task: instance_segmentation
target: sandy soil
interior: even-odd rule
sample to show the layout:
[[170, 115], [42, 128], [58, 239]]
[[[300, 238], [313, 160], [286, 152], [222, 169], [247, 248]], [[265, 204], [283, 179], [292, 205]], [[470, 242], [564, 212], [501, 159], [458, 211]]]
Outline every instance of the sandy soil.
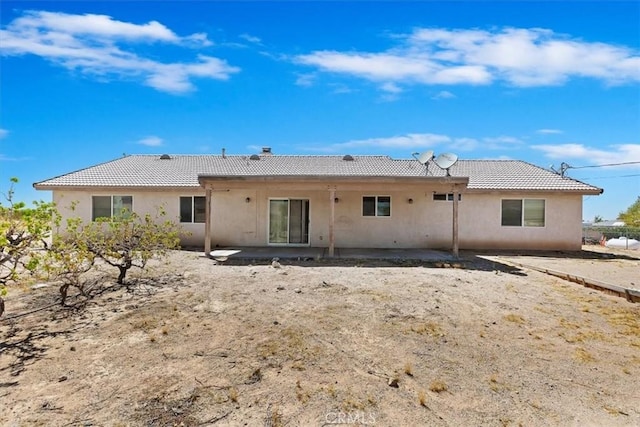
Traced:
[[193, 252], [178, 252], [134, 279], [127, 288], [112, 287], [113, 277], [97, 282], [93, 297], [83, 309], [69, 310], [52, 307], [16, 318], [11, 316], [49, 305], [57, 293], [54, 286], [25, 291], [13, 290], [7, 300], [7, 312], [0, 324], [0, 424], [11, 426], [165, 426], [169, 425], [304, 426], [343, 424], [391, 426], [429, 425], [436, 426], [482, 425], [487, 426], [640, 426], [640, 305], [530, 270], [521, 270], [481, 258], [445, 268], [410, 263], [324, 262], [273, 265], [217, 265]]

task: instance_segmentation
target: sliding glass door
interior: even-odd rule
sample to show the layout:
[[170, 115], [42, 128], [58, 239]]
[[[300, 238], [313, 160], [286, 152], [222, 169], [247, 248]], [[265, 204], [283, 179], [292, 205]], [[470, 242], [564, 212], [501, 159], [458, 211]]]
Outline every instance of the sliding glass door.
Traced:
[[309, 199], [271, 199], [269, 205], [269, 244], [281, 244], [304, 245], [309, 244], [309, 234], [308, 230], [309, 220]]

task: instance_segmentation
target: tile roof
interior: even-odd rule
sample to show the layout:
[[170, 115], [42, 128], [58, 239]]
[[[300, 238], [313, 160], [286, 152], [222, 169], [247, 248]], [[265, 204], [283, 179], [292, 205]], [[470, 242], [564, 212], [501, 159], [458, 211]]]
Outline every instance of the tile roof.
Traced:
[[[33, 184], [38, 189], [44, 190], [62, 187], [199, 187], [198, 175], [217, 177], [308, 177], [387, 177], [398, 178], [445, 177], [446, 172], [430, 161], [427, 168], [414, 159], [393, 159], [387, 156], [353, 156], [353, 161], [343, 160], [343, 156], [272, 155], [260, 156], [258, 160], [251, 160], [249, 156], [191, 155], [171, 155], [169, 159], [161, 159], [159, 155], [130, 155]], [[449, 169], [452, 177], [469, 177], [468, 190], [532, 190], [571, 191], [581, 193], [599, 193], [601, 189], [568, 177], [561, 177], [555, 173], [526, 162], [514, 160], [460, 160]]]

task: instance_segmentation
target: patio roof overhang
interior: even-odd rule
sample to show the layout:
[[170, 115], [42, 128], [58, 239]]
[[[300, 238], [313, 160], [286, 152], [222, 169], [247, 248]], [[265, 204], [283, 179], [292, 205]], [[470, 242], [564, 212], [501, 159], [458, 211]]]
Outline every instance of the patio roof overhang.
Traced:
[[282, 190], [292, 190], [296, 189], [307, 190], [324, 190], [328, 192], [327, 202], [330, 207], [329, 232], [329, 241], [328, 252], [330, 257], [334, 256], [335, 240], [335, 199], [336, 191], [357, 191], [363, 189], [369, 189], [373, 186], [378, 185], [401, 184], [405, 190], [407, 186], [422, 186], [427, 185], [448, 186], [454, 194], [453, 201], [452, 224], [453, 228], [452, 249], [454, 255], [458, 257], [458, 193], [466, 188], [469, 181], [468, 177], [396, 176], [346, 175], [342, 176], [330, 175], [258, 175], [228, 176], [199, 174], [198, 181], [205, 190], [205, 254], [210, 255], [211, 247], [211, 200], [213, 191], [225, 191], [242, 188], [259, 183], [270, 185], [275, 185]]
[[198, 181], [203, 188], [229, 189], [240, 188], [257, 183], [276, 184], [284, 188], [293, 189], [322, 189], [326, 190], [329, 186], [335, 189], [348, 190], [357, 190], [362, 187], [380, 184], [423, 185], [427, 184], [444, 185], [455, 185], [464, 190], [469, 182], [469, 177], [437, 177], [427, 176], [421, 177], [354, 175], [276, 175], [232, 176], [208, 175], [202, 174], [198, 176]]

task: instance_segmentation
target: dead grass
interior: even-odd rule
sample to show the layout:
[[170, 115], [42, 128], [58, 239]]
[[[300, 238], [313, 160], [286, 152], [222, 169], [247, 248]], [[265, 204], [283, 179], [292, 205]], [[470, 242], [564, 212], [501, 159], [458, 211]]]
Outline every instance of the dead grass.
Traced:
[[521, 315], [512, 313], [510, 313], [504, 316], [505, 321], [506, 320], [517, 324], [523, 324], [525, 323], [525, 319]]
[[489, 387], [493, 392], [497, 392], [499, 391], [507, 388], [503, 383], [499, 381], [499, 378], [497, 373], [493, 373], [489, 378]]
[[234, 387], [230, 387], [228, 390], [228, 397], [230, 401], [235, 403], [238, 402], [239, 393], [237, 389]]
[[533, 309], [542, 313], [547, 314], [551, 314], [552, 312], [551, 310], [546, 307], [540, 305], [536, 305]]
[[360, 294], [371, 296], [372, 301], [390, 301], [392, 298], [390, 294], [376, 290], [366, 289], [359, 291]]
[[593, 362], [596, 360], [594, 356], [586, 350], [584, 348], [580, 347], [575, 350], [574, 354], [574, 358], [579, 361], [583, 363], [586, 363]]
[[438, 323], [431, 321], [427, 322], [420, 322], [415, 324], [410, 327], [410, 331], [411, 331], [420, 335], [428, 335], [434, 337], [441, 337], [445, 335], [442, 328]]
[[275, 405], [272, 408], [270, 404], [267, 410], [267, 416], [264, 423], [265, 427], [284, 427], [285, 423], [283, 419], [283, 416], [280, 410], [279, 406]]
[[610, 324], [620, 328], [620, 333], [626, 335], [640, 337], [640, 310], [629, 308], [622, 308], [624, 307], [617, 308], [604, 308], [599, 311]]
[[301, 386], [300, 380], [297, 380], [296, 383], [295, 391], [297, 400], [303, 404], [305, 404], [309, 401], [310, 397], [311, 397], [309, 392], [303, 389], [302, 384]]
[[424, 390], [420, 390], [418, 393], [418, 402], [420, 406], [426, 407], [427, 396], [425, 391]]
[[581, 343], [587, 341], [595, 341], [606, 342], [610, 340], [606, 335], [600, 332], [596, 331], [581, 331], [574, 334], [564, 332], [560, 332], [558, 335], [565, 339], [566, 342], [571, 343]]
[[571, 322], [562, 316], [559, 320], [559, 323], [562, 328], [569, 329], [580, 329], [581, 325], [575, 322]]
[[447, 385], [444, 381], [440, 380], [433, 380], [429, 386], [429, 390], [436, 393], [440, 393], [448, 390], [448, 386]]
[[282, 362], [289, 360], [294, 360], [294, 369], [301, 370], [305, 369], [304, 362], [314, 357], [322, 355], [322, 347], [309, 343], [307, 339], [310, 333], [306, 330], [298, 327], [288, 327], [280, 331], [276, 331], [268, 338], [258, 345], [257, 352], [262, 359], [275, 358]]
[[341, 407], [345, 412], [362, 411], [368, 408], [377, 406], [377, 400], [371, 395], [367, 395], [363, 397], [359, 397], [355, 395], [351, 389], [348, 389], [345, 396], [342, 401]]
[[406, 362], [404, 368], [404, 373], [409, 376], [413, 376], [413, 367], [411, 363], [410, 362]]
[[610, 414], [615, 416], [624, 415], [628, 415], [627, 413], [619, 409], [609, 405], [604, 405], [603, 408], [606, 411]]
[[529, 405], [534, 408], [540, 410], [538, 409], [542, 409], [542, 405], [541, 404], [538, 400], [534, 400], [534, 401], [529, 402]]
[[332, 384], [331, 384], [326, 387], [326, 392], [328, 395], [329, 396], [335, 399], [337, 396], [337, 391], [334, 385]]
[[133, 330], [141, 330], [145, 332], [148, 332], [157, 328], [159, 324], [159, 319], [155, 316], [151, 314], [148, 315], [134, 318], [129, 320], [129, 324]]

